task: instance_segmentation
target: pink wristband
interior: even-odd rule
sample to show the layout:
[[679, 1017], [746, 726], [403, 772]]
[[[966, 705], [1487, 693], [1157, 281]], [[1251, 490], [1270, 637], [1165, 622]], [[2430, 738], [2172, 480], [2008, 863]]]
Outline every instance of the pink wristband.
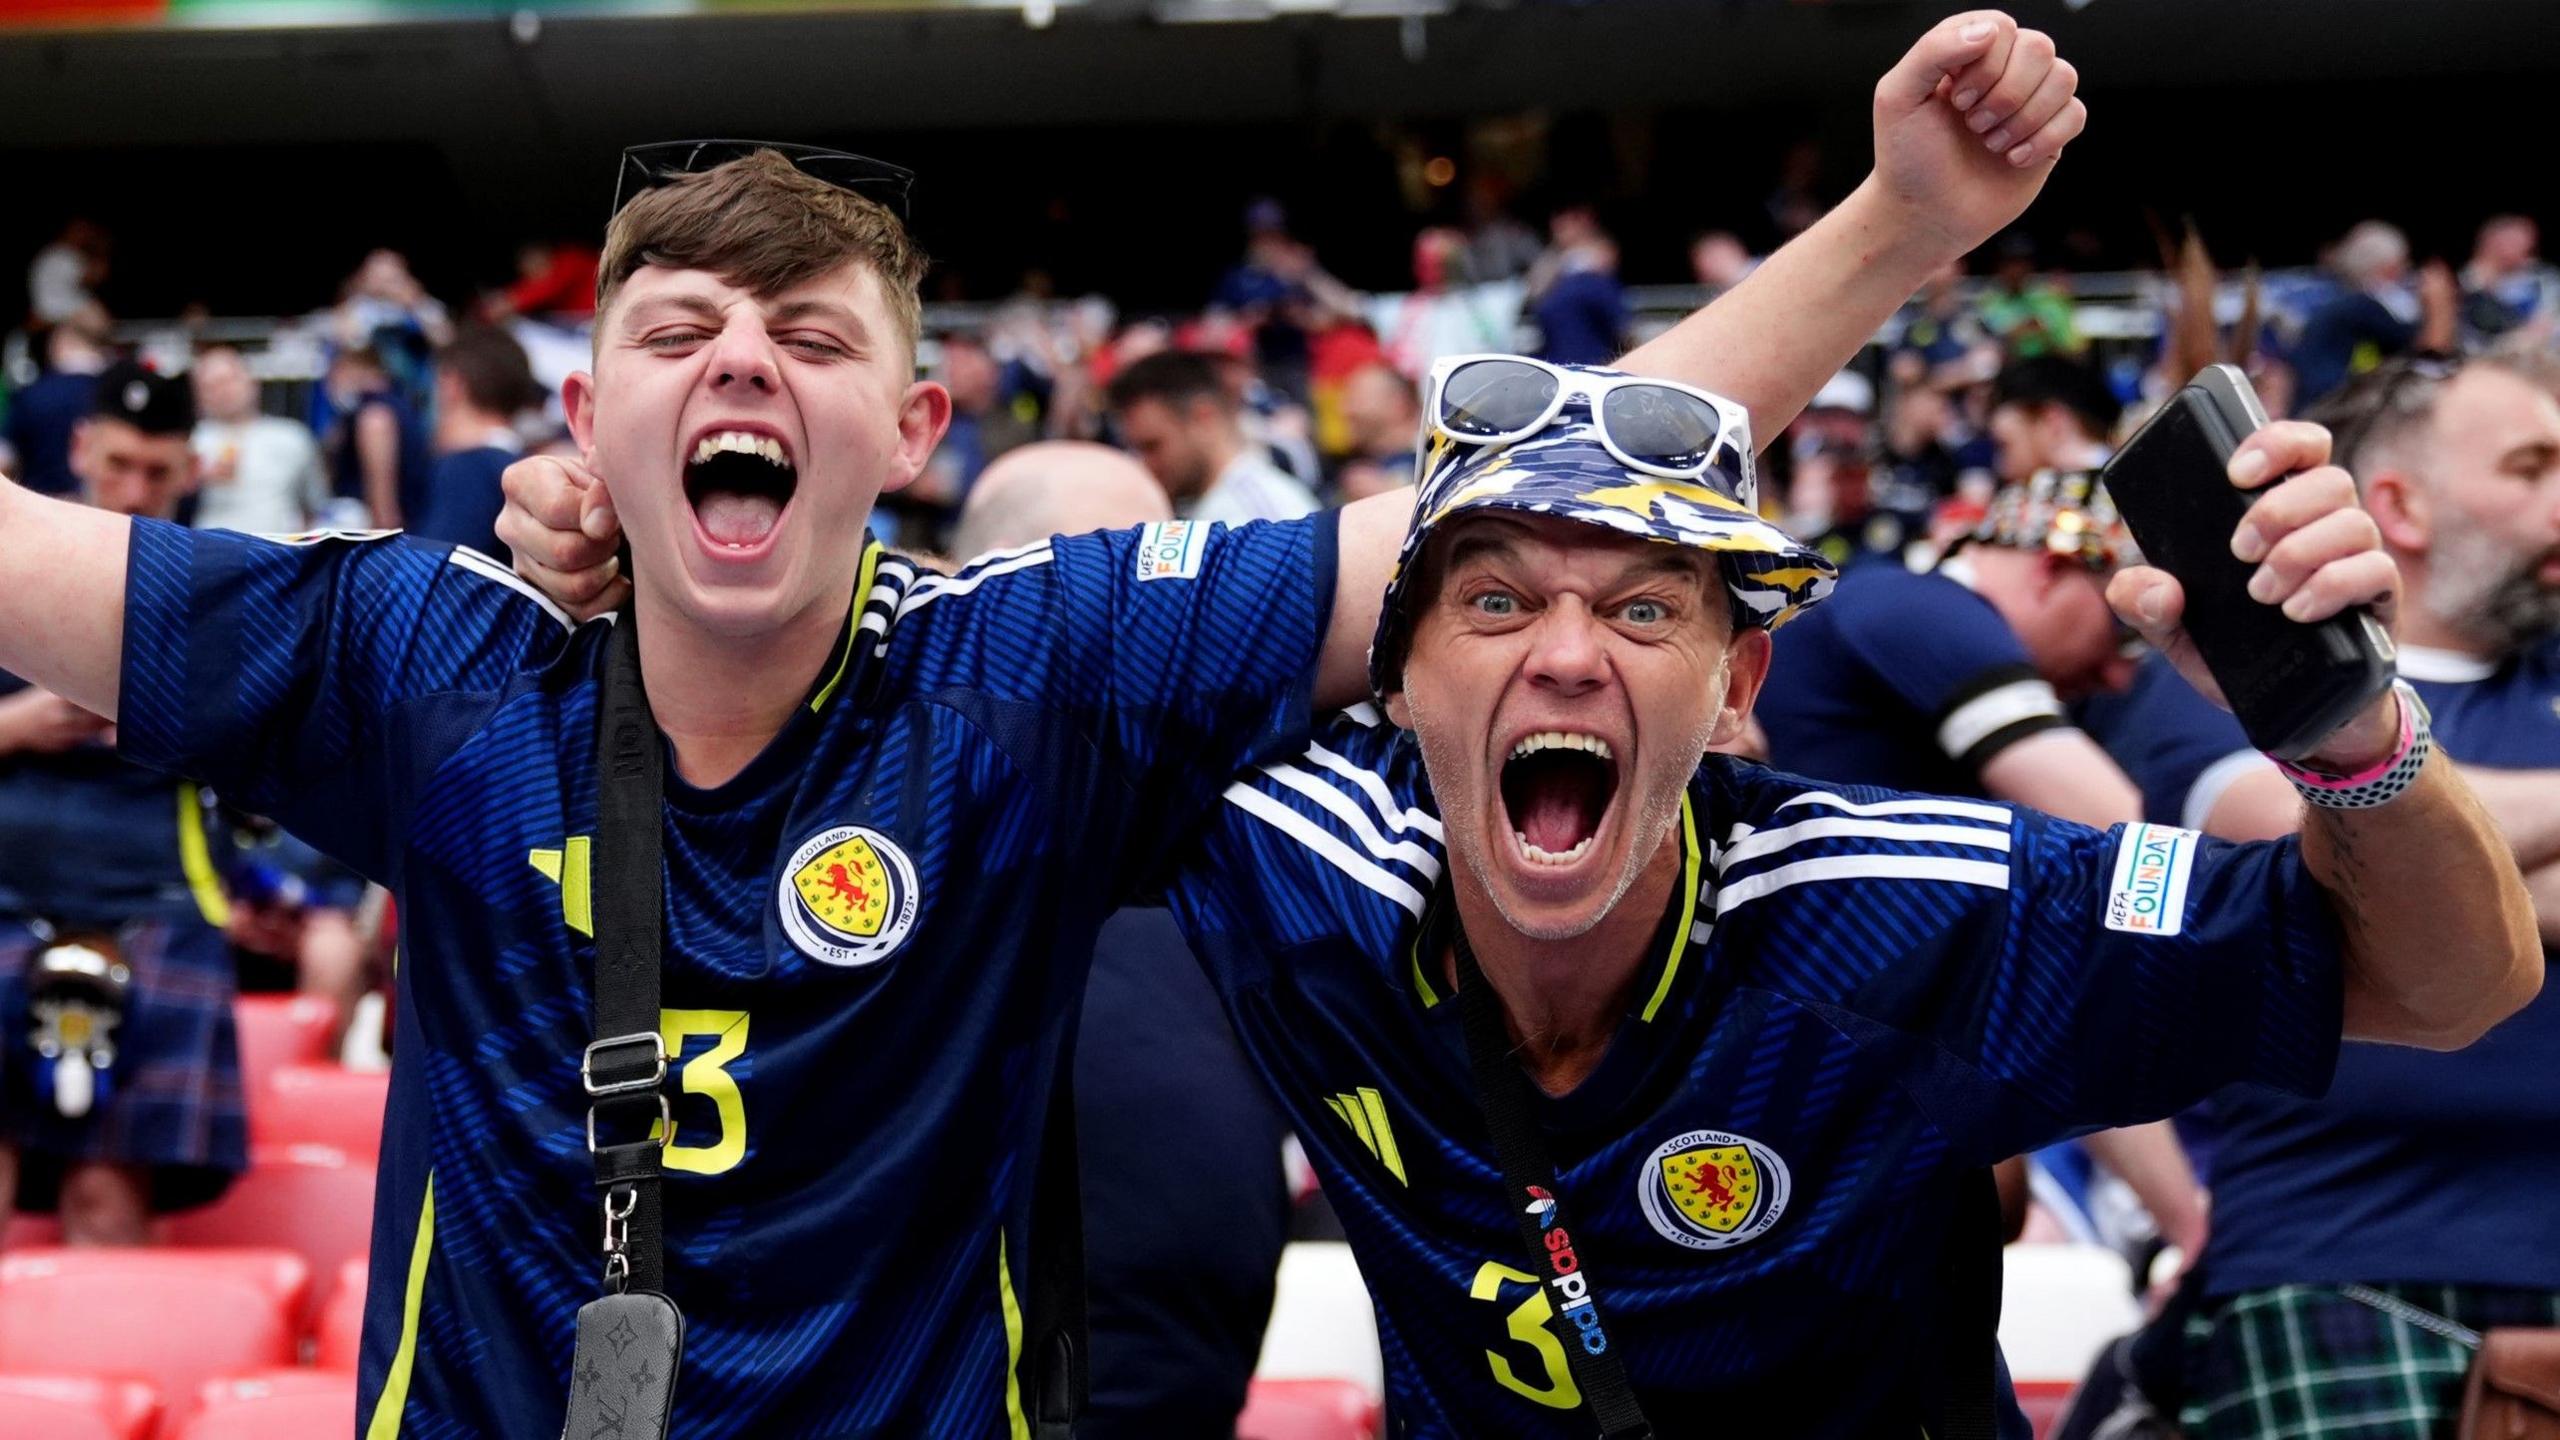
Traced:
[[2387, 803], [2413, 786], [2431, 755], [2431, 727], [2424, 704], [2405, 682], [2395, 685], [2402, 711], [2401, 739], [2393, 754], [2374, 766], [2353, 775], [2330, 775], [2279, 759], [2275, 763], [2306, 803], [2326, 809], [2367, 809]]
[[2299, 786], [2327, 790], [2347, 790], [2370, 784], [2384, 776], [2411, 751], [2415, 743], [2415, 701], [2412, 695], [2402, 692], [2400, 705], [2402, 725], [2399, 739], [2393, 751], [2363, 771], [2347, 775], [2338, 775], [2309, 768], [2280, 758], [2270, 757], [2285, 776]]

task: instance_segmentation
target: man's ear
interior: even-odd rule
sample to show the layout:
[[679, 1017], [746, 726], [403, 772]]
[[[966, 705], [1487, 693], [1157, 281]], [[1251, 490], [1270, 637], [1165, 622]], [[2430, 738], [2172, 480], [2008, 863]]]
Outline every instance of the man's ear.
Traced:
[[1754, 626], [1733, 637], [1726, 649], [1727, 681], [1723, 703], [1711, 733], [1711, 745], [1730, 744], [1743, 734], [1753, 707], [1769, 673], [1774, 653], [1771, 632]]
[[2376, 524], [2387, 548], [2398, 553], [2424, 554], [2428, 550], [2432, 535], [2432, 514], [2425, 488], [2410, 473], [2387, 469], [2376, 472], [2364, 481], [2362, 503]]
[[584, 371], [570, 373], [563, 381], [560, 393], [564, 414], [572, 440], [578, 447], [582, 462], [592, 471], [597, 467], [593, 444], [597, 382], [591, 373]]
[[953, 407], [949, 391], [937, 381], [915, 381], [908, 388], [901, 402], [898, 420], [899, 436], [890, 476], [881, 489], [884, 494], [904, 489], [916, 480], [952, 421]]
[[1410, 711], [1405, 692], [1400, 685], [1395, 689], [1390, 691], [1382, 698], [1381, 707], [1389, 720], [1399, 728], [1409, 731], [1413, 728], [1410, 717]]

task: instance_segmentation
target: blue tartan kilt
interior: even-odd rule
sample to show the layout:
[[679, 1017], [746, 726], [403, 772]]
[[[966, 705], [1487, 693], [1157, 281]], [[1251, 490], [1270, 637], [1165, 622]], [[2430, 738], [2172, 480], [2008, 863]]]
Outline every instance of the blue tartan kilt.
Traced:
[[33, 1042], [27, 990], [29, 965], [44, 946], [24, 919], [0, 918], [0, 1133], [19, 1153], [17, 1209], [42, 1213], [56, 1209], [62, 1176], [73, 1164], [103, 1162], [137, 1167], [149, 1173], [154, 1209], [162, 1213], [201, 1206], [220, 1196], [247, 1165], [247, 1125], [233, 1016], [234, 964], [224, 933], [196, 918], [130, 921], [116, 931], [121, 954], [133, 975], [125, 1018], [114, 1034], [116, 1053], [104, 1102], [78, 1120], [67, 1120], [55, 1110]]

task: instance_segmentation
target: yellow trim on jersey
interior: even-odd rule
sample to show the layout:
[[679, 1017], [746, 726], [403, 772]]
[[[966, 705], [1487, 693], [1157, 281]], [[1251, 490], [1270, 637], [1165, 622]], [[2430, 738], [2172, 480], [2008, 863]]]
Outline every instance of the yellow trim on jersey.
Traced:
[[853, 595], [852, 609], [846, 621], [845, 644], [836, 669], [812, 700], [809, 707], [813, 713], [821, 711], [834, 696], [848, 672], [860, 636], [859, 623], [875, 580], [877, 566], [884, 547], [874, 539], [865, 547]]
[[1360, 1142], [1400, 1184], [1409, 1184], [1381, 1093], [1375, 1087], [1358, 1087], [1355, 1091], [1323, 1097], [1327, 1106], [1342, 1120]]
[[1701, 855], [1690, 794], [1684, 788], [1681, 811], [1685, 861], [1682, 883], [1682, 906], [1661, 977], [1641, 1016], [1647, 1022], [1652, 1021], [1668, 995], [1689, 944], [1690, 935], [1695, 919], [1700, 887]]
[[365, 1435], [365, 1440], [397, 1440], [413, 1371], [423, 1290], [435, 1232], [434, 1175], [431, 1169], [426, 1186], [405, 1286], [400, 1338]]
[[1000, 1308], [1006, 1336], [1005, 1400], [1010, 1440], [1029, 1440], [1030, 1432], [1022, 1404], [1020, 1374], [1024, 1324], [1010, 1275], [1007, 1239], [999, 1226], [999, 1254]]
[[217, 928], [226, 927], [230, 916], [228, 900], [210, 855], [200, 793], [193, 783], [178, 786], [178, 845], [182, 870], [203, 920]]
[[1426, 977], [1422, 962], [1421, 948], [1424, 931], [1418, 931], [1415, 939], [1411, 957], [1411, 978], [1417, 994], [1426, 1009], [1433, 1008], [1440, 1002], [1440, 998]]

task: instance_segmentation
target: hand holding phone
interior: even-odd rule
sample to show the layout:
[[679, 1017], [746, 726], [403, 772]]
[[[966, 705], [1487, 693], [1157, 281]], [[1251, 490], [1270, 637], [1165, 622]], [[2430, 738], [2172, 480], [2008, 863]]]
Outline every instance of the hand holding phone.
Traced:
[[[2105, 467], [2103, 480], [2149, 564], [2174, 576], [2184, 594], [2183, 613], [2169, 617], [2127, 615], [2207, 690], [2218, 689], [2255, 746], [2281, 758], [2302, 760], [2371, 707], [2395, 679], [2394, 648], [2374, 608], [2397, 601], [2398, 573], [2355, 503], [2352, 479], [2325, 463], [2326, 433], [2310, 426], [2276, 426], [2251, 453], [2281, 457], [2250, 490], [2236, 484], [2230, 468], [2244, 441], [2271, 427], [2244, 375], [2232, 366], [2214, 364], [2172, 398]], [[2150, 582], [2130, 571], [2110, 591], [2111, 600], [2132, 601]], [[2257, 543], [2239, 539], [2245, 521]]]

